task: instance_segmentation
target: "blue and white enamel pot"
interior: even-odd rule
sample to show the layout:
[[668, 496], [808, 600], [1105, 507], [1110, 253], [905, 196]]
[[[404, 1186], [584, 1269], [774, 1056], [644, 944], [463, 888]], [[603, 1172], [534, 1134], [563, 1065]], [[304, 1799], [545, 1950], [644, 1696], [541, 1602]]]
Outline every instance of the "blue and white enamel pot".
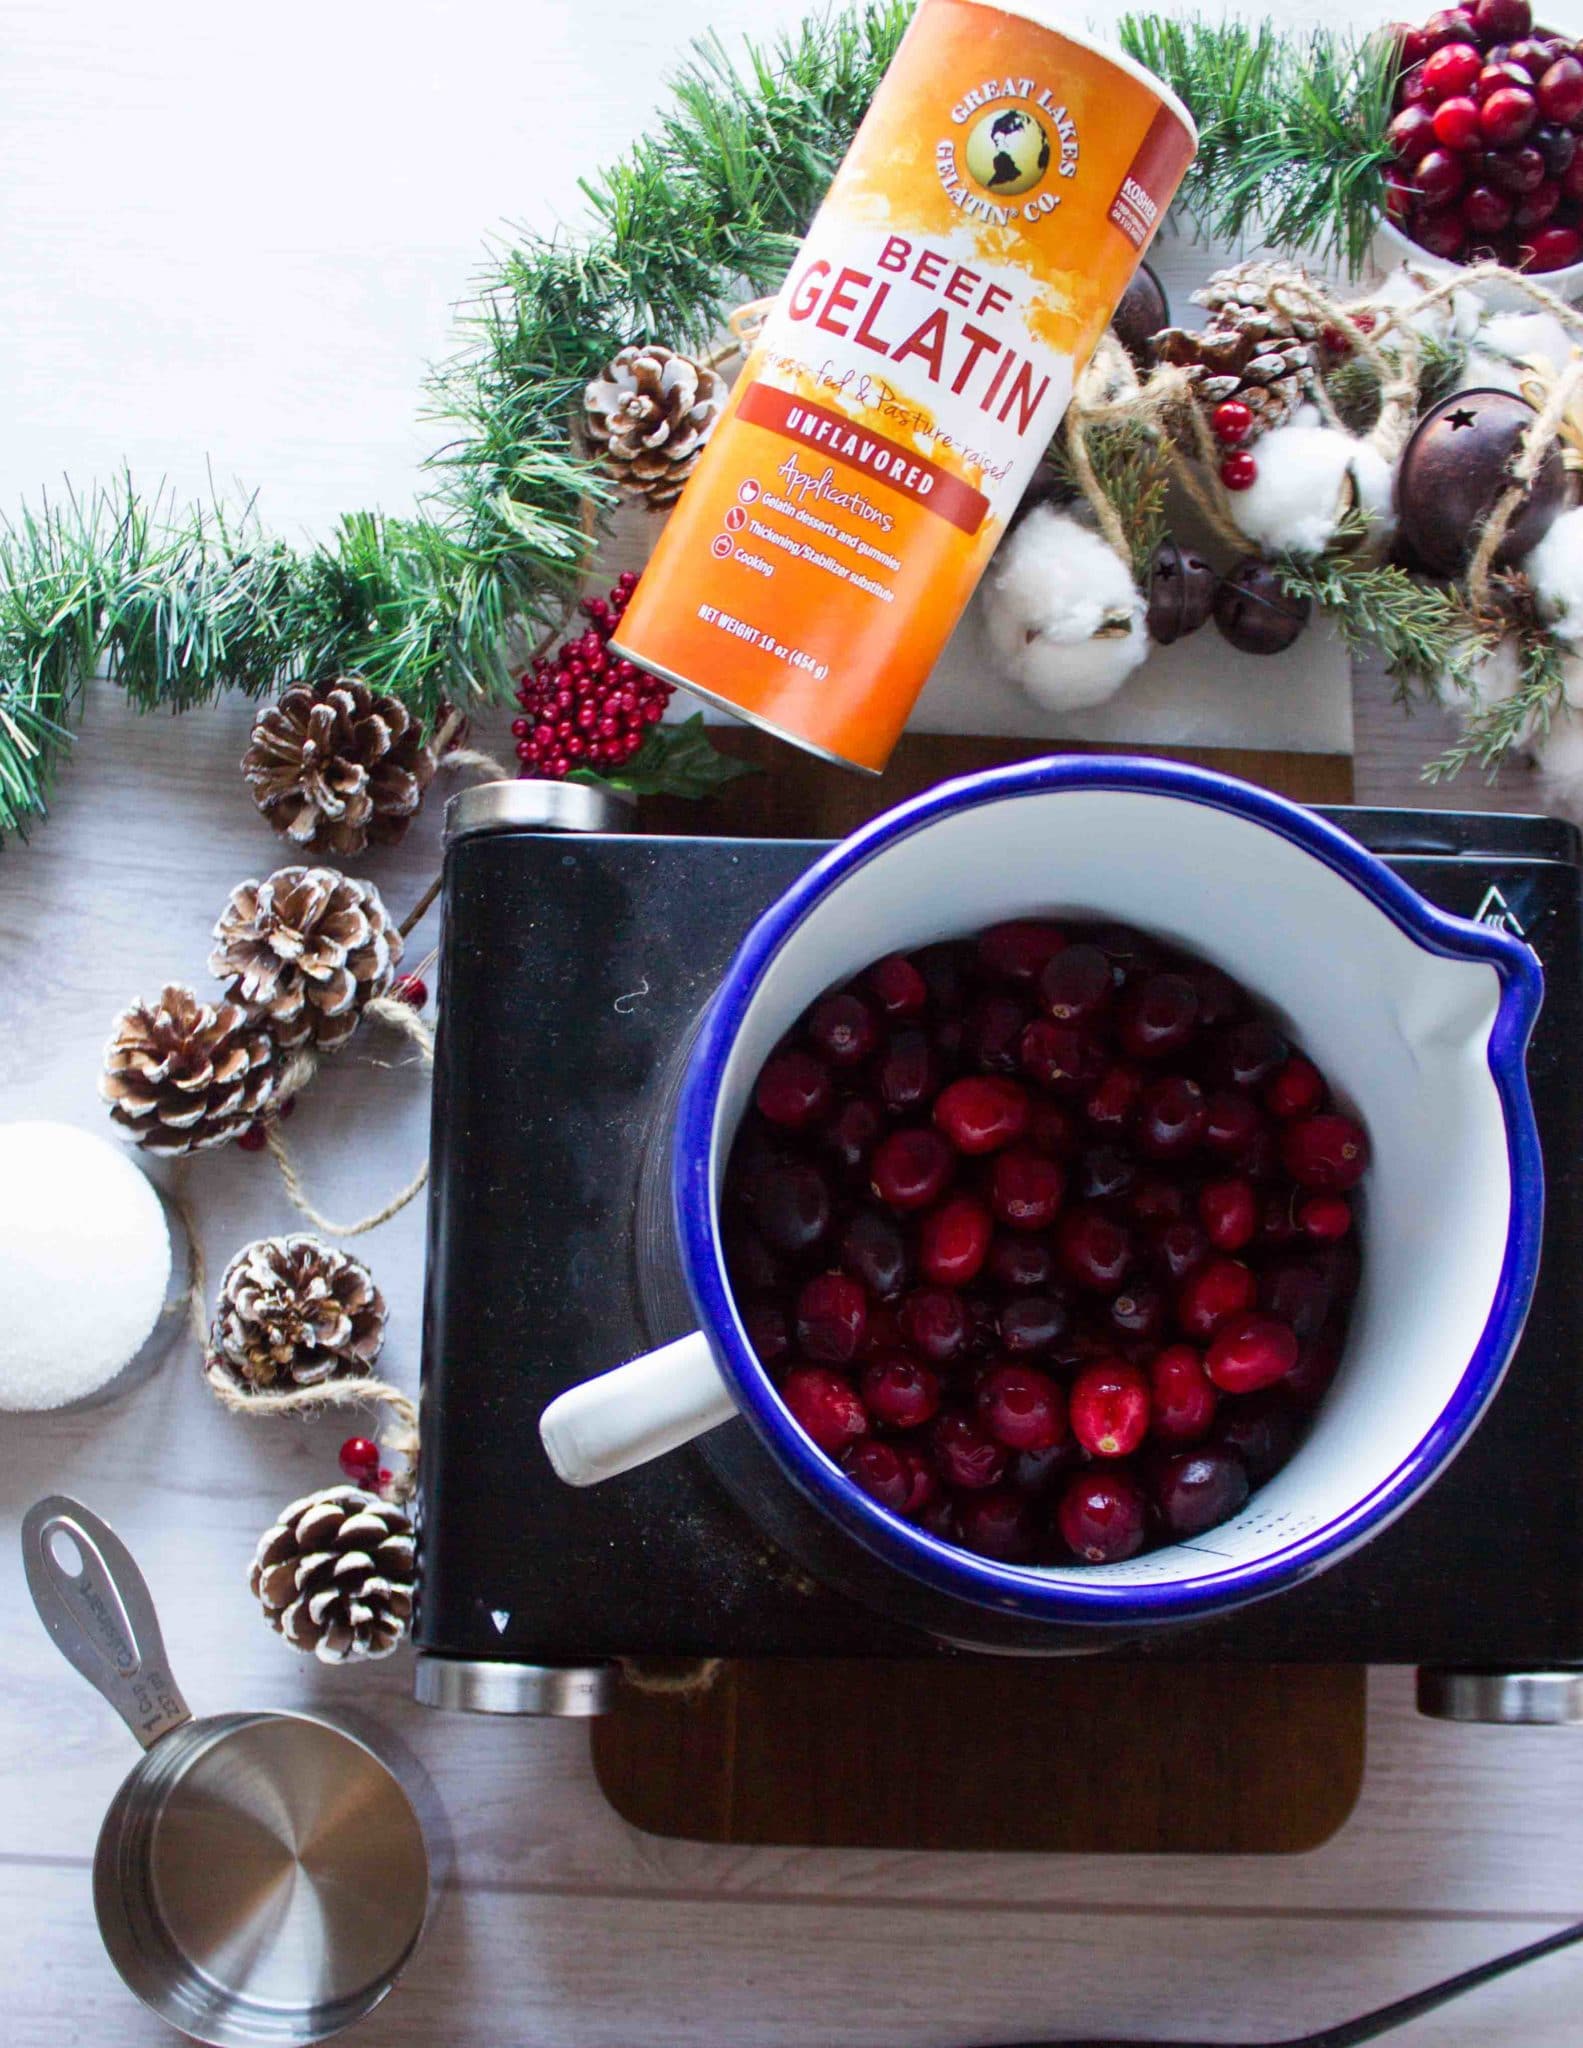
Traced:
[[[1057, 757], [951, 781], [893, 810], [836, 847], [780, 898], [747, 935], [706, 1013], [685, 1073], [670, 1160], [680, 1262], [698, 1321], [695, 1332], [562, 1395], [544, 1413], [541, 1436], [555, 1469], [572, 1484], [595, 1483], [741, 1416], [723, 1436], [751, 1447], [734, 1490], [770, 1530], [847, 1591], [943, 1637], [1026, 1648], [1205, 1617], [1290, 1588], [1371, 1539], [1431, 1484], [1469, 1437], [1498, 1387], [1523, 1328], [1539, 1260], [1544, 1184], [1524, 1056], [1543, 991], [1538, 961], [1518, 939], [1441, 913], [1338, 828], [1271, 794], [1205, 771], [1142, 759]], [[813, 998], [876, 958], [1011, 918], [1060, 913], [1127, 922], [1182, 945], [1234, 974], [1285, 1019], [1371, 1133], [1373, 1160], [1362, 1223], [1363, 1278], [1340, 1371], [1297, 1455], [1233, 1520], [1193, 1539], [1111, 1566], [1010, 1566], [958, 1550], [876, 1504], [802, 1434], [752, 1350], [732, 1296], [721, 1238], [719, 1195], [732, 1139], [764, 1059]]]

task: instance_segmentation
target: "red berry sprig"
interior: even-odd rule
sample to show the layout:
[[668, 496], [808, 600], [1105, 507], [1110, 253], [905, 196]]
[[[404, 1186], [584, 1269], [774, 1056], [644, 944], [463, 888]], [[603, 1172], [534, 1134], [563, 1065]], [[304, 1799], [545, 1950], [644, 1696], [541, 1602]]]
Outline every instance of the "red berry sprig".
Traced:
[[1238, 450], [1225, 457], [1220, 466], [1220, 476], [1225, 488], [1231, 491], [1242, 491], [1250, 488], [1256, 480], [1259, 472], [1256, 458], [1247, 450]]
[[1230, 447], [1238, 446], [1246, 439], [1254, 424], [1254, 416], [1251, 408], [1242, 400], [1228, 399], [1215, 406], [1210, 418], [1211, 429], [1218, 441]]
[[670, 684], [610, 651], [607, 645], [637, 585], [637, 574], [625, 571], [607, 597], [586, 599], [580, 607], [590, 622], [587, 629], [533, 662], [531, 670], [520, 678], [516, 695], [523, 712], [511, 725], [522, 777], [561, 780], [579, 767], [606, 773], [620, 768], [639, 751], [651, 727], [660, 720], [673, 692]]

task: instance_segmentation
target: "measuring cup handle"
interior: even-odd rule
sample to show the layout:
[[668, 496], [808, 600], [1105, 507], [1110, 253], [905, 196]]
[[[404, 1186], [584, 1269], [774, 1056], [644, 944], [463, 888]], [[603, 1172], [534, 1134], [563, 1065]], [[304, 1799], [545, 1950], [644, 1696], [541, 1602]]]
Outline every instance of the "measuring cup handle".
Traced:
[[[125, 1545], [102, 1519], [68, 1496], [49, 1496], [33, 1505], [21, 1525], [26, 1580], [37, 1612], [64, 1657], [107, 1699], [146, 1749], [192, 1716], [172, 1679], [152, 1599], [143, 1576]], [[54, 1552], [55, 1536], [67, 1537], [82, 1561], [75, 1576]]]

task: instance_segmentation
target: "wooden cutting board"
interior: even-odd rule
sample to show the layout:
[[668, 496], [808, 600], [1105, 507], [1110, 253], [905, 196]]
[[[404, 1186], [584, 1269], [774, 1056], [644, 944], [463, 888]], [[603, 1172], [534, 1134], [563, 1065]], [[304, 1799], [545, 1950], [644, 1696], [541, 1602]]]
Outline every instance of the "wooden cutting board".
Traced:
[[[1365, 1750], [1365, 1678], [1362, 1667], [1131, 1664], [1121, 1659], [1038, 1660], [987, 1657], [925, 1663], [827, 1660], [728, 1662], [705, 1684], [682, 1690], [623, 1685], [614, 1712], [590, 1724], [594, 1770], [607, 1799], [630, 1824], [655, 1834], [721, 1844], [979, 1850], [1168, 1853], [1296, 1853], [1317, 1847], [1347, 1820], [1361, 1788]], [[763, 769], [702, 806], [653, 802], [642, 807], [643, 829], [763, 836], [839, 837], [896, 802], [950, 776], [1051, 751], [1047, 743], [947, 735], [906, 735], [882, 779], [841, 772], [745, 728], [723, 728], [715, 741]], [[1351, 760], [1343, 756], [1185, 750], [1172, 756], [1223, 770], [1307, 802], [1346, 803], [1352, 795]]]

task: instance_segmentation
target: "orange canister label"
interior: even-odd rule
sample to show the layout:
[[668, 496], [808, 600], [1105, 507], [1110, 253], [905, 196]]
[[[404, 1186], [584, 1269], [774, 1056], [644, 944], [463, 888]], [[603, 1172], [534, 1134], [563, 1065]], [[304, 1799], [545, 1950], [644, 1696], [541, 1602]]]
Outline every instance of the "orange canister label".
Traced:
[[745, 365], [722, 418], [668, 523], [615, 638], [619, 651], [799, 743], [854, 766], [879, 771], [1065, 410], [1073, 389], [1191, 160], [1195, 139], [1185, 113], [1146, 72], [1080, 38], [978, 0], [923, 0]]

